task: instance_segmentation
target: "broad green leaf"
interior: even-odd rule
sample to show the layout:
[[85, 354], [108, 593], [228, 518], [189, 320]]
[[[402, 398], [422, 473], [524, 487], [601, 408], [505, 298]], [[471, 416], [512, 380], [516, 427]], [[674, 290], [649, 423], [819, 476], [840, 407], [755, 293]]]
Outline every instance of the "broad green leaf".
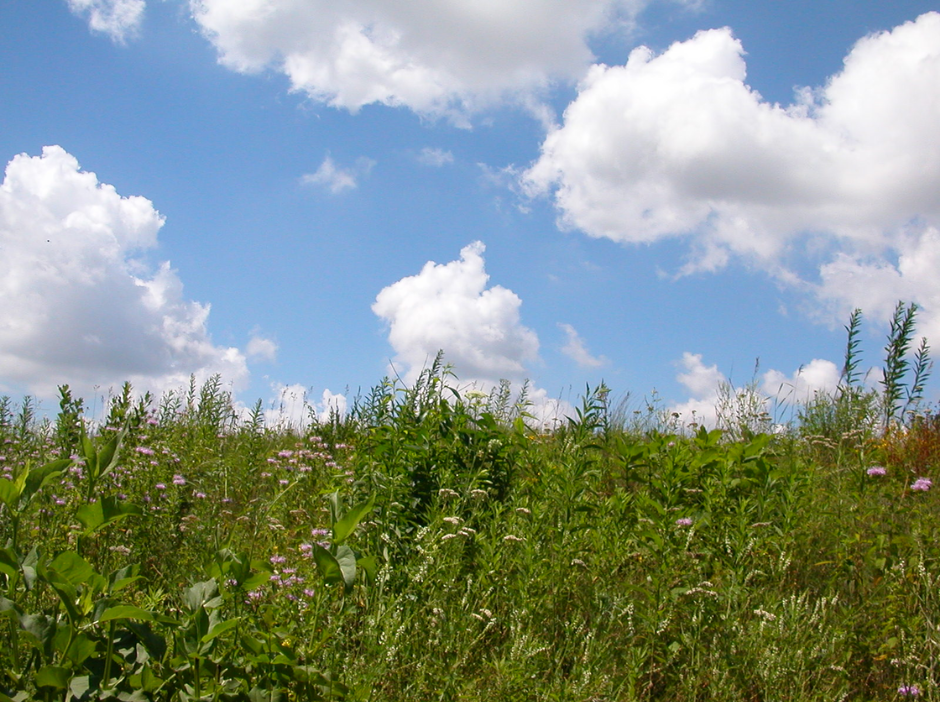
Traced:
[[129, 516], [140, 516], [143, 512], [139, 506], [119, 501], [110, 496], [100, 498], [97, 502], [84, 505], [77, 510], [76, 516], [85, 528], [84, 536], [88, 536], [107, 525]]
[[62, 579], [71, 585], [76, 586], [85, 583], [96, 573], [92, 566], [84, 559], [76, 553], [72, 551], [63, 551], [48, 565], [48, 569], [52, 570]]
[[4, 478], [0, 478], [0, 500], [11, 511], [15, 510], [20, 496], [20, 487], [14, 481]]
[[23, 490], [20, 496], [21, 506], [24, 501], [29, 501], [37, 491], [60, 476], [62, 472], [73, 462], [69, 459], [58, 459], [39, 467], [29, 470], [26, 476]]
[[319, 572], [327, 584], [333, 584], [343, 582], [343, 573], [340, 564], [332, 553], [318, 544], [313, 544], [313, 555]]
[[11, 549], [0, 549], [0, 573], [3, 573], [7, 575], [11, 578], [15, 578], [19, 573], [20, 567], [18, 560], [13, 550]]
[[52, 687], [58, 689], [67, 689], [69, 680], [69, 669], [57, 666], [45, 666], [37, 672], [35, 680], [38, 687]]
[[98, 623], [101, 623], [113, 620], [122, 619], [130, 619], [150, 621], [154, 621], [154, 616], [152, 612], [141, 608], [129, 605], [118, 605], [105, 610], [98, 619]]
[[346, 592], [350, 592], [354, 584], [356, 569], [356, 560], [355, 553], [347, 545], [342, 545], [337, 548], [336, 558], [341, 570]]
[[113, 469], [117, 462], [118, 450], [126, 432], [126, 428], [113, 435], [105, 444], [98, 453], [98, 478], [104, 477]]
[[217, 582], [213, 579], [199, 582], [184, 590], [184, 602], [189, 610], [194, 612], [204, 607], [218, 607], [222, 600], [218, 597], [218, 587]]
[[240, 622], [240, 618], [235, 618], [215, 623], [201, 639], [202, 643], [207, 643], [217, 637], [229, 630], [237, 626]]
[[357, 565], [363, 569], [370, 581], [374, 580], [377, 574], [378, 568], [378, 564], [376, 556], [372, 555], [370, 556], [362, 557], [357, 559]]
[[96, 652], [97, 643], [82, 632], [75, 637], [66, 653], [67, 658], [73, 662], [76, 666], [81, 666], [86, 659]]
[[373, 510], [375, 499], [374, 493], [366, 502], [352, 508], [340, 519], [333, 524], [333, 543], [336, 545], [343, 543], [354, 530], [361, 520]]

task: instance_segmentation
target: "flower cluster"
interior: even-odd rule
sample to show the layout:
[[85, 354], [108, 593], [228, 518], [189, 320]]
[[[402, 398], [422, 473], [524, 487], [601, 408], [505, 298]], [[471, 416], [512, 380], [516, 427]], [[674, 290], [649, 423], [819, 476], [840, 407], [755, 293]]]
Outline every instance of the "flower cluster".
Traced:
[[898, 688], [898, 694], [902, 696], [919, 696], [921, 691], [917, 685], [903, 685]]
[[911, 490], [916, 491], [922, 491], [927, 492], [932, 486], [932, 480], [929, 478], [919, 477], [911, 486]]
[[868, 468], [866, 472], [868, 476], [882, 476], [886, 475], [886, 469], [881, 466], [873, 466]]

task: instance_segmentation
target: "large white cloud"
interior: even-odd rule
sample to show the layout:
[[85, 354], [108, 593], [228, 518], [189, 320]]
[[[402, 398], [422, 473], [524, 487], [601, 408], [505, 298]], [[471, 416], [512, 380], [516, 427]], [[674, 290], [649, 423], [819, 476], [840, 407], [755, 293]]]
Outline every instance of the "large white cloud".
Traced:
[[648, 0], [350, 0], [190, 0], [193, 15], [218, 52], [220, 63], [240, 72], [256, 72], [271, 66], [288, 76], [294, 88], [337, 107], [356, 110], [370, 103], [405, 106], [421, 113], [458, 116], [514, 92], [520, 99], [548, 86], [554, 78], [571, 79], [579, 77], [593, 57], [586, 41], [593, 32], [632, 20]]
[[446, 360], [463, 380], [525, 380], [525, 362], [537, 359], [539, 343], [536, 333], [521, 324], [519, 311], [522, 301], [514, 292], [498, 285], [487, 288], [489, 277], [485, 270], [484, 245], [478, 241], [463, 248], [459, 260], [443, 264], [428, 262], [418, 275], [406, 277], [385, 288], [378, 295], [371, 309], [389, 325], [389, 340], [396, 353], [395, 363], [404, 366], [403, 379], [412, 383], [440, 350], [444, 351]]
[[383, 289], [378, 295], [371, 309], [388, 324], [390, 342], [396, 354], [393, 360], [394, 371], [408, 384], [412, 384], [431, 363], [439, 351], [444, 351], [444, 361], [452, 367], [461, 388], [489, 393], [503, 380], [510, 381], [510, 388], [518, 397], [524, 386], [528, 405], [527, 412], [536, 426], [555, 427], [574, 411], [569, 402], [551, 397], [545, 389], [528, 384], [526, 363], [538, 359], [539, 340], [535, 332], [522, 324], [519, 312], [522, 302], [515, 293], [499, 285], [488, 287], [489, 277], [485, 270], [484, 245], [478, 241], [462, 248], [459, 260], [443, 264], [428, 262], [417, 275], [406, 277]]
[[107, 34], [114, 41], [121, 44], [138, 32], [142, 23], [146, 5], [145, 0], [67, 0], [68, 6], [74, 14], [87, 16], [91, 31]]
[[81, 388], [117, 386], [127, 379], [141, 390], [163, 390], [184, 385], [192, 373], [201, 379], [218, 372], [237, 389], [247, 380], [245, 357], [238, 349], [214, 346], [206, 328], [209, 306], [184, 299], [182, 282], [166, 262], [153, 271], [137, 255], [154, 246], [164, 220], [147, 198], [120, 196], [112, 186], [99, 182], [95, 174], [81, 170], [76, 159], [59, 146], [44, 147], [41, 158], [20, 154], [9, 162], [0, 191], [0, 308], [0, 382], [18, 385], [40, 396], [51, 396], [62, 382]]
[[[562, 225], [624, 243], [653, 242], [675, 236], [688, 240], [691, 259], [682, 272], [720, 269], [735, 255], [815, 294], [841, 318], [855, 305], [873, 308], [884, 318], [900, 297], [920, 303], [931, 328], [940, 332], [940, 290], [924, 261], [937, 259], [940, 216], [940, 14], [933, 11], [891, 30], [863, 38], [849, 51], [842, 70], [818, 90], [802, 89], [789, 107], [769, 103], [747, 85], [743, 47], [728, 28], [704, 31], [656, 56], [644, 47], [634, 50], [625, 66], [593, 66], [559, 126], [546, 136], [539, 158], [521, 179], [530, 194], [552, 193]], [[794, 272], [806, 259], [821, 268], [819, 279], [803, 279]]]
[[[795, 407], [813, 398], [815, 393], [834, 393], [840, 380], [840, 371], [832, 361], [815, 359], [788, 376], [779, 370], [770, 370], [746, 384], [735, 387], [716, 365], [706, 366], [700, 354], [685, 352], [679, 364], [682, 370], [677, 376], [677, 380], [689, 393], [689, 399], [669, 406], [669, 411], [677, 413], [682, 424], [695, 423], [709, 427], [721, 425], [725, 428], [735, 429], [734, 424], [743, 419], [751, 429], [769, 429], [770, 411], [776, 407]], [[762, 421], [758, 415], [767, 411], [766, 421]]]

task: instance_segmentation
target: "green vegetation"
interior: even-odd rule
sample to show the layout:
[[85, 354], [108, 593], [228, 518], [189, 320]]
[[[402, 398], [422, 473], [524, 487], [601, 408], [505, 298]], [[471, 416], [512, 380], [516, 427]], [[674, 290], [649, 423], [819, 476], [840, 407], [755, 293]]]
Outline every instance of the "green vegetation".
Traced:
[[793, 425], [773, 431], [748, 394], [727, 393], [722, 429], [676, 428], [672, 418], [613, 407], [606, 387], [588, 389], [574, 417], [548, 433], [528, 426], [524, 403], [503, 386], [488, 396], [461, 392], [439, 359], [411, 389], [387, 381], [356, 402], [352, 413], [299, 430], [266, 427], [260, 405], [242, 417], [217, 379], [162, 398], [134, 398], [130, 386], [111, 402], [104, 420], [94, 425], [66, 386], [55, 421], [39, 421], [32, 400], [0, 403], [0, 700], [84, 700], [874, 700], [940, 697], [940, 502], [930, 480], [940, 469], [940, 418], [918, 405], [929, 370], [925, 342], [910, 369], [905, 363], [916, 309], [899, 307], [889, 340], [883, 390], [864, 389], [858, 374], [858, 314], [850, 324], [843, 384], [799, 408]]

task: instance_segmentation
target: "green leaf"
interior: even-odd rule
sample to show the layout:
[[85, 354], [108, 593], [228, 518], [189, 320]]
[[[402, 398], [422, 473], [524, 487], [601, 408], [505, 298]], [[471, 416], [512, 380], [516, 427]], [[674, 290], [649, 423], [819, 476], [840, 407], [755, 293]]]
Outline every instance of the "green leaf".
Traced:
[[237, 626], [240, 622], [240, 618], [235, 618], [216, 623], [216, 624], [211, 627], [207, 633], [202, 637], [201, 642], [206, 643]]
[[81, 666], [85, 660], [95, 653], [97, 646], [96, 642], [83, 633], [79, 633], [74, 639], [66, 652], [66, 657], [70, 660], [77, 666]]
[[326, 549], [318, 544], [313, 544], [313, 555], [319, 572], [327, 584], [333, 584], [343, 582], [343, 573], [340, 565], [335, 556]]
[[118, 605], [107, 609], [102, 613], [98, 619], [98, 623], [102, 623], [113, 620], [122, 619], [133, 619], [138, 620], [153, 621], [155, 618], [153, 613], [147, 610], [137, 607], [129, 605]]
[[363, 557], [357, 559], [357, 565], [363, 569], [370, 581], [374, 581], [378, 570], [378, 562], [375, 555]]
[[351, 591], [354, 583], [356, 568], [356, 560], [355, 553], [347, 545], [342, 545], [337, 548], [336, 559], [341, 570], [346, 592]]
[[352, 508], [340, 519], [333, 524], [333, 544], [336, 545], [343, 543], [351, 534], [355, 529], [363, 518], [371, 512], [374, 506], [375, 498], [374, 493], [366, 502]]
[[184, 602], [189, 610], [194, 612], [204, 607], [218, 607], [221, 603], [221, 598], [218, 597], [218, 587], [217, 582], [213, 579], [199, 582], [184, 590]]
[[11, 578], [15, 578], [19, 573], [20, 567], [17, 557], [12, 548], [0, 549], [0, 573], [3, 573], [7, 575]]
[[0, 478], [0, 499], [7, 508], [12, 511], [15, 509], [20, 496], [20, 487], [14, 481], [4, 478]]
[[107, 525], [129, 516], [140, 516], [143, 512], [139, 506], [119, 501], [110, 496], [100, 498], [97, 502], [84, 505], [77, 510], [76, 516], [85, 528], [84, 536], [90, 535]]
[[55, 572], [62, 580], [73, 586], [77, 586], [87, 582], [93, 577], [96, 573], [92, 566], [84, 559], [76, 553], [71, 551], [65, 551], [61, 553], [49, 564], [48, 569]]
[[37, 686], [42, 687], [52, 687], [58, 689], [67, 689], [69, 680], [69, 669], [57, 666], [46, 666], [38, 670], [35, 678]]
[[25, 480], [24, 487], [20, 497], [21, 506], [24, 501], [28, 501], [39, 490], [50, 482], [58, 478], [61, 474], [72, 462], [70, 459], [57, 459], [40, 467], [29, 470]]

